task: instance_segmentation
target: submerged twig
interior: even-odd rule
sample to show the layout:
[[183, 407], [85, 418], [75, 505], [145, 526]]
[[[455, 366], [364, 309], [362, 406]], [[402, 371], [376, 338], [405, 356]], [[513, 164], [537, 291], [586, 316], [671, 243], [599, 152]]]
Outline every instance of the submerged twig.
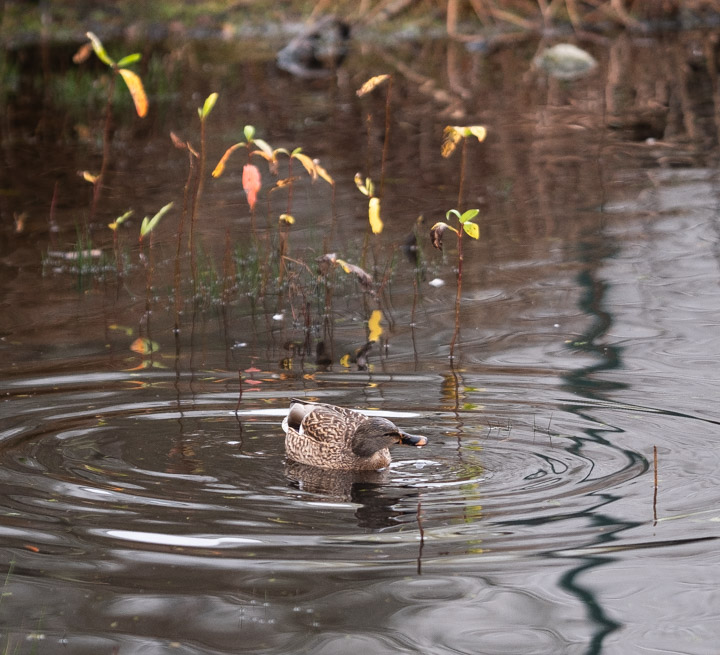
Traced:
[[654, 470], [654, 482], [653, 505], [653, 525], [657, 525], [657, 507], [658, 485], [658, 459], [657, 446], [654, 445], [653, 448]]

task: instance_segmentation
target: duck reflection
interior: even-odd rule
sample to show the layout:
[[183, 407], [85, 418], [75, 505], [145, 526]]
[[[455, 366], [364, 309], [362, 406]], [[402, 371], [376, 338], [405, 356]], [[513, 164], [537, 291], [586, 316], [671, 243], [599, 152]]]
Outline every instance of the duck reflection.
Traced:
[[359, 528], [379, 529], [397, 525], [400, 517], [407, 513], [398, 509], [398, 504], [401, 499], [419, 496], [417, 490], [400, 487], [389, 486], [390, 474], [388, 469], [373, 471], [354, 471], [322, 469], [286, 459], [285, 474], [291, 485], [303, 491], [321, 496], [326, 500], [341, 502], [351, 502], [358, 505], [355, 514]]

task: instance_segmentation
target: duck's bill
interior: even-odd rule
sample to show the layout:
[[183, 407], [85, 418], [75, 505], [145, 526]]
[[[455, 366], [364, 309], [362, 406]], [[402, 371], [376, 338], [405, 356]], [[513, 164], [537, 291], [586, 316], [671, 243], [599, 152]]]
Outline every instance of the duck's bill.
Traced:
[[412, 435], [408, 433], [401, 432], [401, 436], [400, 443], [404, 445], [419, 447], [422, 447], [426, 445], [428, 441], [426, 437], [422, 436]]

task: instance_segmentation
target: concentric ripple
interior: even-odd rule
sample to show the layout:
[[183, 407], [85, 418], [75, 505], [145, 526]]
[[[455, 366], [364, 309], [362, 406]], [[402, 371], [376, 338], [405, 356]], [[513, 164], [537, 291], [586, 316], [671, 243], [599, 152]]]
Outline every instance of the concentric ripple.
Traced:
[[[232, 624], [241, 623], [248, 647], [288, 653], [294, 649], [329, 652], [344, 640], [332, 629], [336, 607], [374, 615], [376, 598], [388, 596], [393, 617], [374, 630], [358, 619], [356, 637], [364, 633], [368, 649], [416, 652], [439, 639], [427, 626], [436, 619], [435, 601], [455, 606], [458, 617], [479, 617], [474, 598], [486, 597], [496, 603], [542, 605], [518, 588], [492, 590], [478, 572], [530, 556], [566, 556], [602, 552], [607, 543], [628, 548], [649, 538], [653, 516], [651, 451], [626, 447], [639, 441], [640, 425], [652, 421], [660, 449], [668, 445], [679, 417], [641, 408], [557, 397], [557, 388], [535, 389], [532, 411], [516, 400], [515, 380], [500, 380], [492, 390], [466, 386], [463, 409], [452, 410], [442, 398], [435, 406], [414, 407], [377, 397], [366, 399], [365, 406], [430, 439], [424, 450], [397, 448], [388, 470], [362, 473], [323, 471], [285, 460], [280, 419], [296, 389], [248, 394], [239, 404], [232, 390], [216, 392], [217, 379], [208, 379], [181, 393], [174, 378], [160, 374], [137, 377], [110, 376], [93, 381], [94, 389], [72, 376], [49, 388], [26, 379], [5, 386], [13, 409], [0, 436], [0, 535], [10, 576], [6, 591], [17, 601], [36, 587], [36, 571], [44, 585], [63, 590], [59, 601], [48, 596], [42, 607], [55, 648], [72, 628], [74, 653], [120, 644], [127, 650], [153, 642], [160, 653], [166, 640], [205, 634], [218, 652], [234, 652]], [[467, 623], [463, 629], [442, 634], [448, 652], [468, 652], [473, 640], [492, 638], [492, 631]], [[326, 401], [351, 405], [359, 379], [313, 392]], [[393, 381], [393, 392], [403, 385], [438, 384], [441, 378], [407, 376]], [[528, 652], [538, 630], [516, 633], [518, 652]], [[562, 649], [566, 636], [545, 634], [545, 647]], [[667, 485], [691, 485], [684, 471], [674, 471]], [[142, 617], [154, 626], [144, 642], [135, 617]], [[192, 631], [187, 632], [182, 607], [197, 617]], [[398, 620], [417, 626], [399, 639]], [[163, 616], [174, 616], [165, 632], [156, 633]], [[697, 419], [695, 432], [716, 428]], [[421, 574], [425, 583], [413, 584], [407, 577]]]
[[[71, 551], [80, 539], [106, 549], [109, 539], [134, 548], [230, 551], [236, 553], [251, 549], [255, 555], [285, 560], [366, 561], [369, 555], [358, 536], [358, 526], [373, 533], [369, 541], [383, 545], [384, 555], [394, 561], [415, 558], [421, 529], [428, 557], [465, 554], [475, 549], [468, 544], [482, 538], [485, 549], [512, 549], [513, 536], [497, 526], [534, 524], [534, 549], [555, 550], [561, 522], [573, 523], [574, 543], [561, 546], [580, 546], [591, 539], [584, 517], [599, 503], [594, 491], [608, 491], [645, 473], [648, 463], [642, 456], [587, 436], [586, 419], [554, 409], [554, 423], [564, 422], [562, 433], [540, 427], [516, 416], [494, 417], [487, 411], [404, 411], [382, 406], [376, 411], [429, 438], [431, 444], [422, 450], [397, 448], [392, 466], [386, 471], [363, 473], [323, 471], [285, 461], [280, 421], [287, 400], [256, 397], [238, 407], [231, 394], [197, 393], [184, 398], [156, 379], [149, 390], [87, 392], [69, 387], [44, 396], [45, 409], [16, 397], [16, 426], [3, 432], [1, 456], [6, 515], [27, 528], [11, 530], [16, 544], [48, 541]], [[72, 524], [71, 534], [36, 533], [37, 524]], [[498, 402], [495, 412], [513, 409]]]

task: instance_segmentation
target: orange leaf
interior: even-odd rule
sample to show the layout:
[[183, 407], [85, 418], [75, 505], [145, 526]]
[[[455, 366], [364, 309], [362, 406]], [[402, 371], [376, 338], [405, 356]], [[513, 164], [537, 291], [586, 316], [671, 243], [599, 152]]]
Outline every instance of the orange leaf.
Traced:
[[260, 173], [257, 167], [251, 164], [247, 164], [243, 166], [242, 186], [246, 193], [249, 206], [252, 211], [257, 200], [257, 194], [261, 187], [261, 178]]
[[74, 54], [72, 59], [74, 63], [79, 64], [85, 62], [89, 57], [93, 50], [91, 42], [87, 42], [79, 48], [79, 50]]
[[170, 133], [170, 137], [174, 146], [179, 149], [187, 149], [187, 144], [180, 139], [175, 133], [171, 131]]
[[141, 80], [137, 74], [130, 70], [121, 68], [117, 70], [123, 78], [133, 99], [138, 116], [143, 117], [147, 114], [148, 108], [148, 100]]
[[155, 342], [147, 338], [143, 337], [139, 337], [130, 345], [130, 349], [135, 352], [143, 355], [150, 354], [159, 350], [160, 346]]
[[228, 148], [219, 161], [215, 168], [212, 172], [212, 176], [216, 178], [222, 175], [225, 169], [226, 164], [231, 154], [238, 148], [245, 145], [244, 143], [237, 143], [232, 146]]

